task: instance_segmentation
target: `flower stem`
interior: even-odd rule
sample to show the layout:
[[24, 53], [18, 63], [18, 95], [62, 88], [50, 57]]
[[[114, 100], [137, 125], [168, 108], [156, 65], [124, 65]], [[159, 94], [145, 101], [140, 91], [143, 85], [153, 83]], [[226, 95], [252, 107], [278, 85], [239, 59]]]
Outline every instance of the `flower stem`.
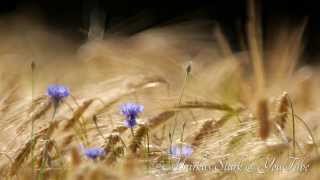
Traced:
[[180, 141], [183, 142], [183, 137], [186, 124], [186, 120], [183, 124], [182, 129], [181, 138], [180, 136]]
[[134, 131], [132, 127], [130, 128], [131, 130], [132, 137], [136, 136], [134, 135]]
[[[39, 177], [36, 179], [42, 180], [43, 178], [44, 171], [45, 165], [47, 158], [46, 156], [48, 152], [47, 153], [47, 149], [49, 141], [49, 136], [48, 132], [50, 131], [47, 131], [47, 132], [44, 138], [45, 138], [46, 144], [45, 142], [45, 147], [44, 147], [45, 149], [43, 155], [41, 164], [40, 168]], [[54, 107], [53, 112], [51, 122], [53, 122], [55, 117], [55, 115], [57, 111], [58, 105], [59, 107], [59, 102], [54, 102], [53, 109]]]

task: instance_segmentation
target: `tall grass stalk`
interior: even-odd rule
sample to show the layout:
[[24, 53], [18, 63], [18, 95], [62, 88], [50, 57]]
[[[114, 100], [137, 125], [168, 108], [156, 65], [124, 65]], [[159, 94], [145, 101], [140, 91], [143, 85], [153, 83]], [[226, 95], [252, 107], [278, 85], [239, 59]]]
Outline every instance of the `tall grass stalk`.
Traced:
[[296, 137], [295, 133], [296, 135], [295, 128], [295, 115], [293, 105], [293, 103], [290, 97], [288, 95], [287, 97], [288, 99], [290, 104], [292, 119], [292, 131], [293, 143], [292, 141], [293, 145], [293, 156], [295, 156], [296, 148], [296, 140], [295, 135]]
[[[178, 100], [178, 105], [180, 105], [181, 104], [185, 89], [187, 83], [189, 79], [191, 71], [191, 61], [190, 61], [186, 68], [186, 69], [185, 73], [186, 72], [184, 81], [183, 82], [182, 88], [180, 92], [180, 94]], [[177, 120], [179, 112], [177, 112], [176, 114], [175, 112], [174, 123], [173, 128], [171, 136], [172, 136], [171, 138], [175, 137], [174, 136], [177, 124]]]
[[[32, 147], [31, 151], [32, 171], [32, 178], [34, 178], [34, 169], [35, 165], [34, 156], [34, 145], [35, 147], [34, 138], [34, 119], [32, 119], [31, 124], [31, 140], [32, 142], [31, 149]], [[34, 97], [35, 79], [34, 81], [35, 71], [36, 66], [34, 62], [32, 60], [31, 67], [31, 104], [33, 103]]]

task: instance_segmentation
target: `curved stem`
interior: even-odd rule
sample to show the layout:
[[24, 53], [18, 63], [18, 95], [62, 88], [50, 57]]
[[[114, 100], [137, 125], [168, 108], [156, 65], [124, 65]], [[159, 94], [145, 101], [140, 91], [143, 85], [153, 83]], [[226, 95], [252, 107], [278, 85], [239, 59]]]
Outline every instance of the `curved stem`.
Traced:
[[294, 115], [299, 121], [300, 119], [300, 122], [304, 125], [310, 136], [316, 148], [316, 151], [319, 156], [318, 146], [316, 142], [315, 138], [311, 130], [305, 121], [299, 116], [295, 114]]
[[[188, 80], [189, 75], [188, 71], [185, 76], [185, 78], [183, 84], [178, 100], [178, 105], [180, 105], [182, 101], [182, 99], [186, 85]], [[178, 113], [175, 113], [174, 122], [172, 133], [172, 139], [174, 135], [175, 134], [175, 130], [177, 125], [177, 121]]]

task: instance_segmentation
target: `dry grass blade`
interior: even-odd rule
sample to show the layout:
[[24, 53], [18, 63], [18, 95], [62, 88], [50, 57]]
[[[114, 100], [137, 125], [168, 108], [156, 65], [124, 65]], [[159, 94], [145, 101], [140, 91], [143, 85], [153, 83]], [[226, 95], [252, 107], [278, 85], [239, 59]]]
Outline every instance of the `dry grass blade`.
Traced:
[[259, 131], [258, 133], [261, 139], [264, 140], [268, 138], [270, 131], [269, 113], [268, 103], [266, 99], [261, 99], [258, 101], [257, 108], [257, 118], [259, 122], [260, 128], [259, 126]]
[[181, 104], [176, 105], [175, 108], [183, 108], [181, 109], [188, 108], [196, 108], [211, 109], [225, 111], [234, 111], [234, 109], [228, 105], [226, 104], [222, 104], [213, 102], [199, 101], [188, 101]]
[[170, 111], [166, 111], [162, 112], [155, 116], [148, 119], [147, 122], [147, 126], [151, 129], [153, 129], [159, 126], [168, 120], [175, 115], [176, 111], [168, 110]]
[[75, 125], [75, 124], [80, 118], [87, 109], [93, 102], [95, 100], [91, 99], [89, 100], [88, 100], [84, 102], [83, 103], [80, 107], [79, 106], [77, 110], [76, 108], [76, 110], [73, 114], [72, 118], [68, 120], [67, 124], [64, 127], [65, 132], [67, 130], [68, 130]]

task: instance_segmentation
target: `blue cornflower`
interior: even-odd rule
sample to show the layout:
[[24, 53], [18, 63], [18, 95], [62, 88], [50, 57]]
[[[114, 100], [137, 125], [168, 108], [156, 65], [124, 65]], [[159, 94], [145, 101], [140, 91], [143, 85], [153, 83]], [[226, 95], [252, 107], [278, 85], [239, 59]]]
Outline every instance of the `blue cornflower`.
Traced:
[[53, 85], [49, 85], [47, 89], [47, 95], [56, 103], [58, 103], [66, 97], [70, 95], [70, 92], [68, 88], [62, 85], [58, 85], [57, 84]]
[[102, 148], [98, 148], [99, 147], [95, 148], [87, 148], [85, 149], [84, 147], [83, 152], [88, 158], [95, 160], [99, 157], [101, 157], [105, 155], [105, 150]]
[[178, 144], [171, 147], [171, 149], [169, 149], [169, 154], [172, 155], [172, 156], [177, 158], [182, 157], [190, 157], [192, 155], [193, 151], [193, 150], [192, 146], [187, 144], [181, 144], [183, 143], [179, 144]]
[[126, 116], [125, 125], [126, 126], [129, 128], [132, 128], [137, 124], [136, 119], [137, 118], [139, 113], [143, 112], [145, 106], [133, 103], [125, 103], [127, 104], [123, 104], [120, 109], [121, 109], [121, 113]]

